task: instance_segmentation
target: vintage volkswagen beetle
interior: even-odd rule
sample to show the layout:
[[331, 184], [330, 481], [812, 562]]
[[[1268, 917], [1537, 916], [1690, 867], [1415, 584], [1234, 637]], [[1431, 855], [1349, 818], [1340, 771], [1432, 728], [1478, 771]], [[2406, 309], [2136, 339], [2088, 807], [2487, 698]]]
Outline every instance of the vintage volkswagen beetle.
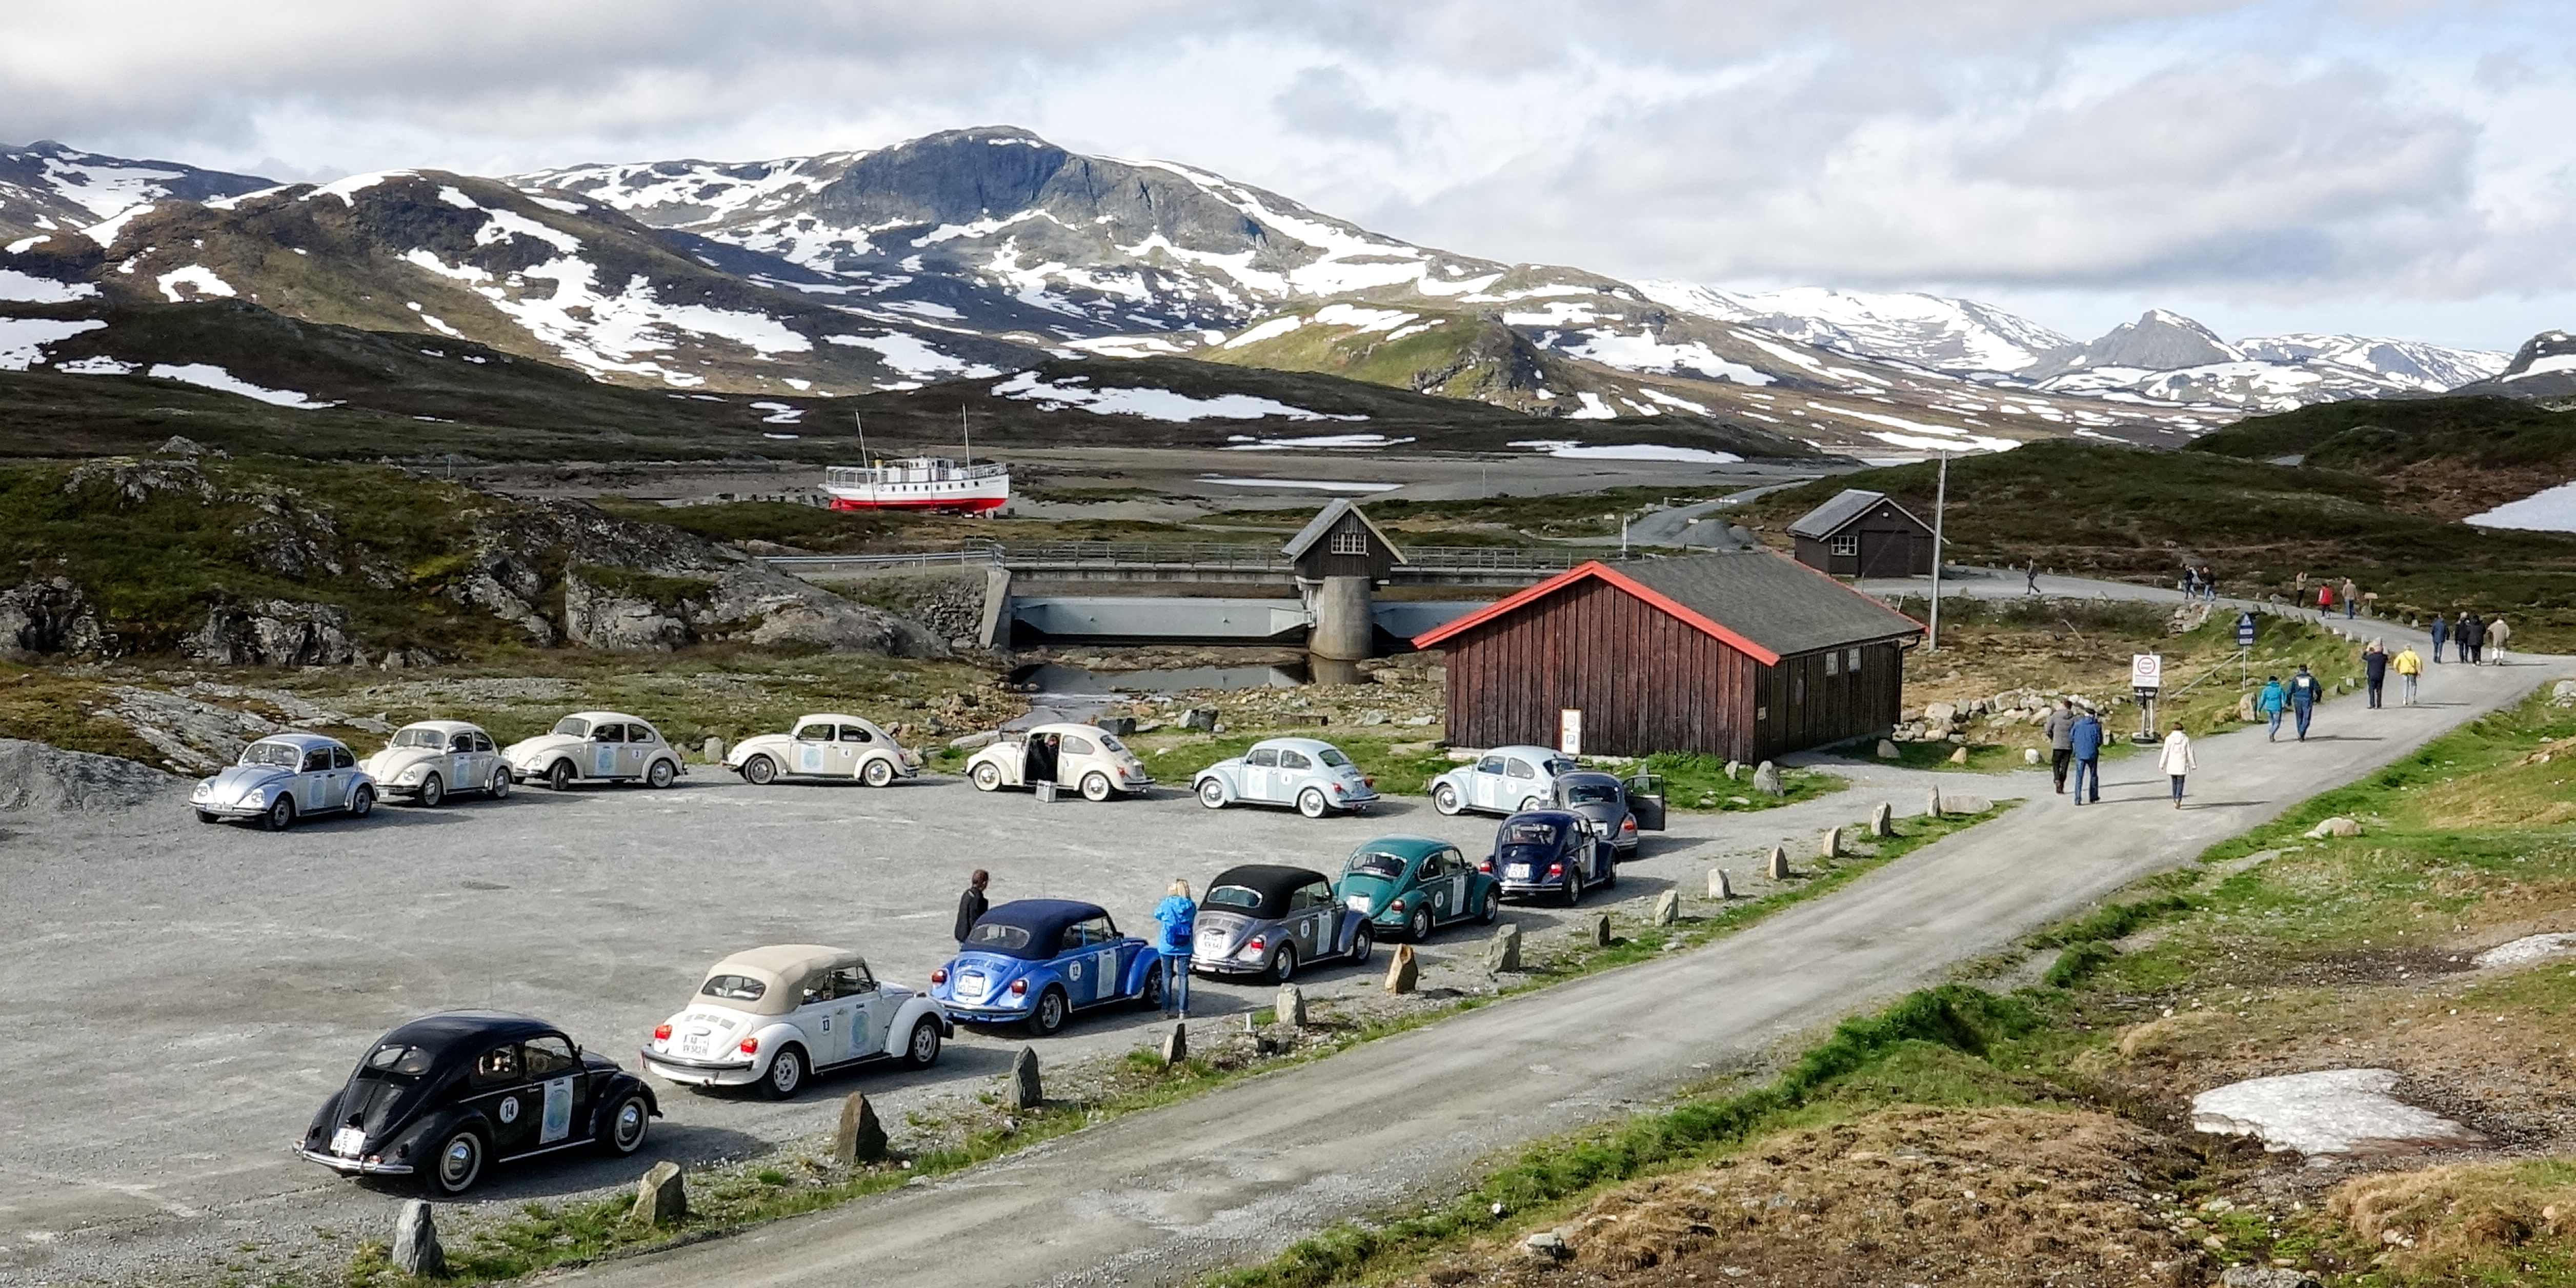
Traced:
[[1378, 798], [1370, 779], [1338, 747], [1313, 738], [1287, 737], [1258, 741], [1241, 757], [1226, 759], [1202, 769], [1193, 778], [1193, 791], [1204, 806], [1213, 810], [1237, 802], [1296, 807], [1307, 818], [1318, 818], [1335, 811], [1361, 812]]
[[1495, 876], [1468, 863], [1452, 843], [1419, 836], [1386, 836], [1363, 843], [1347, 859], [1335, 891], [1345, 905], [1367, 917], [1376, 934], [1422, 941], [1438, 926], [1470, 919], [1489, 925], [1500, 915], [1500, 888]]
[[642, 781], [655, 788], [669, 787], [686, 770], [679, 754], [648, 721], [620, 713], [587, 710], [566, 716], [548, 733], [509, 745], [502, 755], [518, 781], [541, 780], [554, 790], [567, 790], [576, 782], [607, 781]]
[[766, 785], [781, 777], [855, 779], [873, 787], [885, 787], [898, 778], [917, 777], [921, 761], [870, 720], [849, 715], [825, 713], [802, 716], [790, 733], [757, 735], [728, 751], [723, 763], [753, 785]]
[[1445, 816], [1473, 811], [1506, 815], [1547, 805], [1553, 800], [1555, 778], [1578, 771], [1578, 765], [1561, 753], [1545, 747], [1523, 745], [1492, 748], [1472, 764], [1436, 776], [1428, 786], [1434, 807]]
[[1160, 954], [1143, 939], [1119, 934], [1107, 912], [1095, 904], [1068, 900], [1030, 899], [990, 908], [977, 922], [957, 956], [931, 974], [931, 994], [955, 1020], [980, 1024], [1024, 1023], [1030, 1033], [1044, 1036], [1058, 1031], [1072, 1012], [1127, 1001], [1154, 1009], [1161, 1000]]
[[1294, 978], [1302, 964], [1338, 958], [1364, 964], [1373, 949], [1373, 933], [1367, 916], [1338, 900], [1331, 882], [1322, 873], [1300, 867], [1255, 864], [1224, 870], [1209, 884], [1193, 920], [1191, 967], [1210, 975], [1252, 975], [1283, 984]]
[[190, 798], [199, 821], [210, 824], [230, 819], [258, 819], [267, 830], [283, 830], [302, 817], [340, 811], [359, 818], [371, 812], [379, 791], [373, 778], [360, 768], [356, 757], [344, 743], [324, 735], [298, 732], [266, 736], [246, 746], [235, 764], [198, 783]]
[[1664, 831], [1665, 822], [1663, 785], [1660, 776], [1642, 774], [1624, 781], [1609, 773], [1582, 770], [1555, 778], [1552, 807], [1583, 815], [1592, 821], [1611, 842], [1621, 862], [1635, 855], [1642, 831]]
[[1155, 782], [1141, 761], [1113, 735], [1092, 725], [1065, 723], [1038, 724], [1025, 732], [1006, 732], [995, 742], [976, 752], [968, 762], [966, 774], [977, 789], [987, 792], [1048, 782], [1078, 786], [1085, 800], [1099, 802], [1123, 793], [1141, 793]]
[[421, 721], [396, 730], [384, 748], [360, 763], [388, 798], [415, 800], [424, 807], [437, 807], [454, 791], [479, 791], [496, 800], [508, 796], [514, 781], [491, 736], [477, 725], [453, 721]]
[[324, 1101], [295, 1152], [343, 1174], [417, 1177], [433, 1195], [454, 1196], [470, 1188], [490, 1164], [594, 1144], [616, 1156], [630, 1155], [643, 1145], [649, 1119], [660, 1115], [656, 1098], [641, 1080], [600, 1055], [584, 1052], [556, 1027], [525, 1015], [467, 1009], [417, 1018], [383, 1035], [360, 1060], [344, 1086]]
[[1480, 870], [1498, 877], [1505, 896], [1559, 895], [1570, 905], [1579, 902], [1587, 886], [1613, 886], [1617, 881], [1616, 851], [1590, 818], [1572, 811], [1544, 809], [1513, 814], [1498, 827], [1493, 850], [1479, 865]]
[[733, 954], [711, 967], [690, 1006], [658, 1026], [640, 1056], [646, 1070], [668, 1081], [699, 1086], [757, 1085], [770, 1099], [792, 1098], [810, 1075], [897, 1057], [914, 1069], [932, 1065], [954, 1027], [936, 1001], [907, 988], [878, 982], [859, 953], [827, 946], [792, 944], [756, 948]]

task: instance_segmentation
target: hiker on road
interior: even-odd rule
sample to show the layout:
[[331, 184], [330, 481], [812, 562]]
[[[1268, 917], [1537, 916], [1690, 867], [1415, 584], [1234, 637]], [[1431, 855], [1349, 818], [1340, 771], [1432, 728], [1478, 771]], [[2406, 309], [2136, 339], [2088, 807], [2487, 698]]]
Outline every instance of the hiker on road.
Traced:
[[2457, 645], [2461, 660], [2472, 665], [2480, 664], [2486, 628], [2482, 619], [2472, 610], [2463, 610], [2458, 624]]
[[2163, 742], [2159, 760], [2160, 767], [2170, 778], [2172, 798], [2176, 809], [2182, 809], [2186, 776], [2196, 768], [2191, 741], [2178, 721]]
[[2320, 582], [2317, 595], [2317, 606], [2322, 620], [2331, 618], [2334, 606], [2335, 592], [2333, 585], [2329, 582]]
[[2288, 698], [2298, 741], [2304, 742], [2307, 738], [2314, 709], [2321, 696], [2321, 683], [2306, 664], [2302, 663], [2288, 683]]
[[2505, 650], [2510, 634], [2509, 626], [2500, 615], [2488, 623], [2486, 628], [2484, 646], [2493, 653], [2493, 665], [2505, 665]]
[[2362, 657], [2367, 685], [2367, 706], [2373, 710], [2383, 707], [2384, 685], [2390, 659], [2381, 641], [2374, 639], [2365, 647]]
[[2348, 577], [2342, 583], [2341, 594], [2344, 616], [2348, 621], [2354, 618], [2360, 599], [2360, 592], [2353, 578]]
[[2033, 596], [2041, 594], [2038, 582], [2038, 570], [2035, 555], [2029, 559], [2026, 569], [2026, 593]]
[[2437, 612], [2434, 616], [2429, 628], [2433, 662], [2438, 663], [2444, 662], [2443, 651], [2452, 634], [2450, 623], [2446, 615]]
[[2085, 805], [2088, 780], [2092, 803], [2099, 803], [2100, 773], [2098, 760], [2104, 739], [2104, 732], [2098, 717], [2089, 709], [2081, 712], [2070, 730], [2070, 741], [2074, 767], [2074, 795], [2077, 806]]
[[2073, 755], [2073, 732], [2076, 716], [2070, 699], [2061, 699], [2055, 709], [2050, 712], [2044, 726], [2044, 734], [2050, 748], [2052, 778], [2056, 794], [2064, 794]]
[[2420, 656], [2409, 645], [2403, 648], [2392, 660], [2392, 665], [2399, 675], [2401, 684], [2401, 706], [2417, 706], [2418, 684], [2423, 664]]
[[2287, 691], [2279, 676], [2267, 676], [2267, 682], [2257, 696], [2255, 704], [2257, 711], [2268, 719], [2267, 741], [2276, 741], [2283, 719], [2287, 704]]

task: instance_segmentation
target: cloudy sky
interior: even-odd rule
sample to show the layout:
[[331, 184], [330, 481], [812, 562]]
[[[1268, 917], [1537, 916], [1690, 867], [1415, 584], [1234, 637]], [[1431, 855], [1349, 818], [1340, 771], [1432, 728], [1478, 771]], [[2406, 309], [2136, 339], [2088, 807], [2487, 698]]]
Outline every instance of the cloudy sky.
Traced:
[[1021, 124], [1079, 151], [1185, 160], [1413, 241], [1484, 256], [1730, 285], [1929, 290], [1990, 300], [2085, 336], [2154, 305], [2194, 314], [2226, 335], [2342, 329], [2510, 349], [2538, 329], [2576, 324], [2576, 6], [2561, 0], [1722, 0], [1588, 4], [1493, 0], [1224, 3], [1213, 0], [729, 0], [236, 0], [93, 0], [21, 9], [0, 46], [0, 135], [302, 179], [411, 165], [498, 174], [585, 161], [765, 157], [883, 144], [944, 127]]

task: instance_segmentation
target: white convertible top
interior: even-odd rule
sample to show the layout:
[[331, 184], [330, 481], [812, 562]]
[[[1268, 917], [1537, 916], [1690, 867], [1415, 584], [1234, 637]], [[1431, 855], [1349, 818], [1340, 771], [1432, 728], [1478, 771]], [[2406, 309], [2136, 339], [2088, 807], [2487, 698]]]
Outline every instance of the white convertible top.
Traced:
[[708, 979], [718, 975], [744, 975], [764, 984], [762, 997], [751, 1003], [725, 1002], [731, 1008], [762, 1015], [784, 1014], [795, 1009], [803, 981], [817, 971], [851, 964], [865, 964], [861, 955], [851, 950], [811, 944], [786, 944], [749, 949], [730, 955], [708, 970]]

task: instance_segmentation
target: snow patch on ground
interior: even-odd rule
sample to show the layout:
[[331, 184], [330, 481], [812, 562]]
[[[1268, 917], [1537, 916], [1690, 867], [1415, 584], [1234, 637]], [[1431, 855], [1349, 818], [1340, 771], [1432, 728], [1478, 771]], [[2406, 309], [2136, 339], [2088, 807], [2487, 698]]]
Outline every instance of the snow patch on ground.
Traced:
[[1304, 325], [1305, 318], [1291, 315], [1272, 319], [1245, 330], [1220, 346], [1226, 349], [1233, 349], [1247, 346], [1290, 333]]
[[1720, 464], [1738, 463], [1744, 459], [1738, 455], [1722, 451], [1655, 444], [1587, 444], [1569, 440], [1523, 440], [1511, 442], [1508, 446], [1538, 450], [1556, 458], [1663, 461]]
[[1045, 383], [1034, 372], [1024, 372], [992, 388], [994, 395], [1037, 402], [1048, 411], [1074, 406], [1095, 414], [1127, 414], [1160, 421], [1183, 422], [1204, 419], [1265, 419], [1366, 421], [1366, 415], [1336, 415], [1320, 413], [1245, 394], [1226, 394], [1211, 398], [1197, 398], [1161, 388], [1089, 388], [1089, 377], [1068, 377]]
[[1776, 378], [1755, 368], [1719, 357], [1703, 343], [1667, 344], [1649, 334], [1625, 335], [1605, 328], [1588, 331], [1581, 342], [1563, 347], [1568, 354], [1623, 370], [1656, 372], [1666, 374], [1695, 373], [1710, 379], [1756, 386], [1772, 384]]
[[1187, 353], [1191, 347], [1159, 336], [1140, 336], [1113, 336], [1067, 342], [1067, 347], [1080, 352], [1115, 358], [1139, 358]]
[[314, 400], [301, 393], [267, 389], [239, 379], [220, 366], [204, 363], [179, 365], [165, 364], [153, 365], [146, 374], [155, 378], [167, 379], [251, 398], [277, 406], [308, 410], [327, 408], [338, 404]]
[[327, 196], [339, 197], [347, 206], [354, 206], [354, 197], [357, 193], [395, 178], [414, 177], [415, 172], [410, 170], [391, 170], [352, 175], [315, 188], [304, 196], [306, 200]]
[[2544, 531], [2576, 531], [2576, 482], [2569, 482], [2466, 518], [2461, 521], [2475, 526]]
[[1581, 406], [1578, 410], [1567, 414], [1567, 419], [1586, 420], [1603, 420], [1616, 418], [1619, 413], [1596, 393], [1585, 391], [1578, 394]]
[[938, 351], [918, 336], [900, 332], [890, 332], [880, 336], [834, 335], [824, 337], [828, 343], [869, 349], [877, 353], [886, 364], [907, 377], [925, 379], [953, 375], [971, 379], [981, 379], [1000, 374], [999, 369], [969, 362]]
[[1294, 436], [1272, 436], [1232, 435], [1223, 451], [1266, 451], [1323, 448], [1372, 448], [1393, 446], [1416, 441], [1413, 437], [1390, 438], [1384, 435], [1372, 433]]
[[7, 269], [0, 269], [0, 301], [44, 304], [69, 302], [98, 296], [99, 290], [95, 284], [60, 282]]
[[2576, 933], [2545, 933], [2522, 937], [2482, 952], [2471, 963], [2478, 968], [2491, 968], [2517, 966], [2576, 953]]
[[193, 297], [182, 293], [180, 288], [186, 287], [198, 298], [214, 297], [233, 298], [238, 294], [234, 288], [205, 265], [190, 265], [158, 276], [155, 284], [170, 302], [184, 302]]
[[1272, 488], [1359, 494], [1372, 494], [1395, 490], [1404, 484], [1364, 482], [1236, 477], [1212, 475], [1201, 475], [1199, 481], [1225, 486], [1249, 488]]
[[2525, 370], [2505, 376], [2506, 380], [2518, 380], [2536, 376], [2572, 370], [2576, 370], [2576, 353], [2538, 356]]
[[105, 328], [106, 323], [98, 320], [70, 320], [0, 317], [0, 371], [23, 371], [43, 360], [43, 347], [49, 344], [87, 331]]
[[2269, 1151], [2315, 1155], [2477, 1143], [2485, 1138], [2461, 1124], [2392, 1097], [2399, 1075], [2388, 1069], [2345, 1069], [2258, 1078], [2202, 1092], [2192, 1100], [2192, 1128], [2214, 1134], [2257, 1136]]
[[86, 375], [128, 375], [137, 370], [138, 364], [103, 356], [94, 356], [89, 358], [56, 364], [54, 368], [58, 373]]

